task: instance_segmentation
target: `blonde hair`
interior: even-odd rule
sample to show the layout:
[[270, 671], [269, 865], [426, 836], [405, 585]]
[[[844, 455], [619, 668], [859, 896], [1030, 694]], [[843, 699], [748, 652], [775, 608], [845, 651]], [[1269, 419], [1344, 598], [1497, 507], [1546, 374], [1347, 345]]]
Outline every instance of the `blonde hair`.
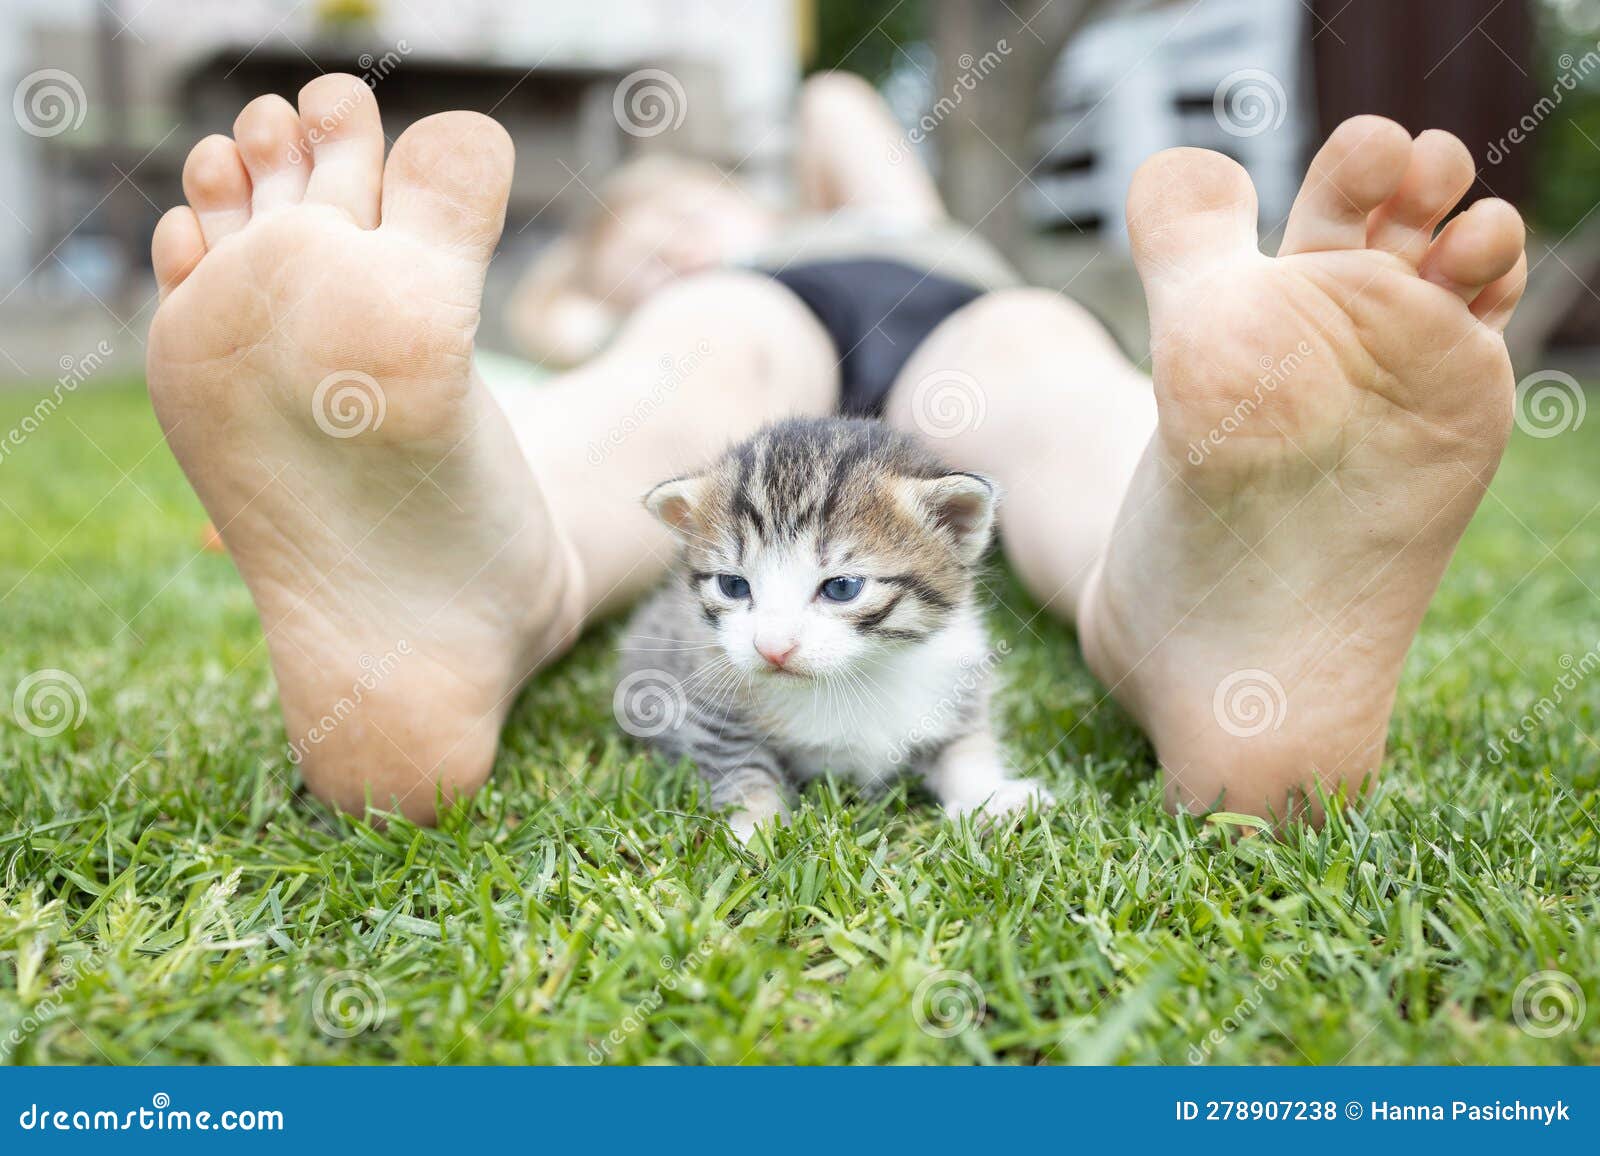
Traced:
[[674, 192], [699, 189], [716, 190], [726, 182], [721, 170], [711, 163], [668, 154], [657, 154], [639, 158], [623, 164], [600, 181], [594, 195], [598, 203], [590, 205], [576, 223], [573, 236], [578, 246], [577, 259], [585, 271], [612, 229], [631, 212]]
[[592, 281], [599, 251], [619, 222], [633, 211], [675, 190], [718, 189], [726, 182], [721, 170], [708, 162], [659, 153], [628, 161], [606, 176], [594, 190], [596, 202], [584, 210], [568, 232], [541, 250], [520, 282], [510, 305], [509, 321], [514, 335], [526, 351], [541, 359], [561, 366], [579, 363], [601, 346], [620, 319], [615, 308], [599, 300], [599, 291]]

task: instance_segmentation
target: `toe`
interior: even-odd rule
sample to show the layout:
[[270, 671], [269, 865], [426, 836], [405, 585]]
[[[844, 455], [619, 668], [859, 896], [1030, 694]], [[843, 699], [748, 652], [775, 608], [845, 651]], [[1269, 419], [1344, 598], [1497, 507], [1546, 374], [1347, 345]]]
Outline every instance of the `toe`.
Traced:
[[1519, 256], [1512, 270], [1486, 285], [1471, 304], [1471, 311], [1485, 324], [1499, 331], [1504, 331], [1525, 289], [1527, 280], [1527, 261], [1525, 249]]
[[1194, 267], [1256, 251], [1256, 193], [1245, 170], [1236, 162], [1214, 151], [1190, 148], [1164, 150], [1143, 163], [1132, 177], [1127, 204], [1127, 225], [1136, 262], [1146, 283], [1180, 270], [1185, 264]]
[[1422, 261], [1437, 226], [1471, 186], [1475, 171], [1471, 154], [1457, 137], [1439, 130], [1427, 130], [1415, 139], [1406, 173], [1394, 195], [1375, 210], [1368, 224], [1368, 246], [1391, 252], [1416, 265]]
[[299, 93], [299, 112], [304, 135], [312, 150], [313, 164], [305, 196], [307, 202], [329, 204], [346, 211], [363, 229], [377, 226], [385, 142], [377, 102], [365, 82], [348, 74], [329, 73], [310, 81]]
[[457, 248], [476, 260], [487, 261], [500, 237], [513, 169], [514, 152], [510, 137], [496, 121], [473, 112], [450, 112], [427, 117], [408, 128], [394, 146], [384, 175], [382, 216], [386, 227], [396, 228], [436, 244]]
[[212, 135], [198, 142], [188, 155], [183, 171], [182, 182], [186, 198], [197, 216], [207, 245], [214, 246], [224, 237], [241, 229], [249, 221], [251, 212], [251, 187], [249, 177], [234, 141], [223, 135]]
[[1382, 117], [1367, 115], [1350, 118], [1337, 127], [1315, 157], [1288, 218], [1280, 255], [1361, 247], [1366, 245], [1368, 214], [1397, 191], [1405, 174], [1412, 149], [1411, 136], [1397, 123]]
[[163, 298], [179, 285], [206, 254], [206, 246], [200, 221], [193, 209], [186, 205], [169, 210], [158, 222], [152, 240], [152, 263], [160, 292]]
[[309, 147], [303, 137], [299, 115], [287, 101], [276, 95], [265, 95], [247, 104], [234, 123], [234, 138], [252, 184], [252, 210], [254, 214], [297, 203], [303, 198], [311, 169]]
[[1487, 199], [1475, 203], [1443, 229], [1422, 260], [1419, 272], [1423, 278], [1449, 289], [1466, 301], [1472, 302], [1485, 287], [1513, 271], [1523, 251], [1524, 227], [1520, 215], [1509, 203], [1496, 199]]

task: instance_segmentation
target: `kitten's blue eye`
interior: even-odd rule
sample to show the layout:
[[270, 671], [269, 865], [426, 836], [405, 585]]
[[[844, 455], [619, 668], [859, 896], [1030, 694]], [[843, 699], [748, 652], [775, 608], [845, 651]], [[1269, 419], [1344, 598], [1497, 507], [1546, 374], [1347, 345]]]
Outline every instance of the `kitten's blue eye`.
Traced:
[[858, 577], [834, 577], [825, 581], [819, 591], [825, 599], [835, 602], [848, 602], [854, 600], [862, 591], [865, 579]]
[[717, 582], [720, 592], [726, 597], [737, 600], [747, 598], [750, 594], [750, 586], [747, 580], [741, 576], [723, 573], [717, 575]]

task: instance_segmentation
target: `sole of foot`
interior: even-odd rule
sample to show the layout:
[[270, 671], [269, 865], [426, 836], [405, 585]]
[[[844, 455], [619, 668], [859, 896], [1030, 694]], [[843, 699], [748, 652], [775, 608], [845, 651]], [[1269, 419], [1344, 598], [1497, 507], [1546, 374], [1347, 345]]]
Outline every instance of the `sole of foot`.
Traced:
[[1391, 121], [1361, 116], [1340, 126], [1315, 158], [1274, 259], [1258, 251], [1254, 187], [1238, 164], [1215, 153], [1184, 148], [1159, 154], [1137, 172], [1127, 202], [1130, 237], [1151, 310], [1153, 375], [1160, 417], [1078, 618], [1089, 665], [1149, 733], [1165, 772], [1169, 805], [1190, 810], [1227, 809], [1280, 820], [1300, 813], [1319, 820], [1318, 793], [1358, 792], [1378, 773], [1404, 658], [1447, 563], [1499, 463], [1512, 418], [1514, 380], [1501, 333], [1526, 282], [1522, 222], [1505, 202], [1481, 201], [1437, 230], [1474, 178], [1467, 148], [1444, 132], [1411, 136]]
[[263, 623], [294, 760], [315, 795], [351, 812], [370, 806], [429, 823], [439, 801], [481, 786], [492, 766], [501, 724], [522, 681], [572, 637], [581, 577], [548, 517], [530, 469], [507, 422], [471, 368], [485, 270], [501, 231], [512, 168], [512, 144], [497, 123], [475, 113], [453, 112], [423, 119], [402, 134], [387, 159], [377, 103], [364, 81], [328, 74], [305, 86], [295, 107], [277, 96], [259, 97], [239, 114], [232, 137], [212, 136], [195, 145], [183, 170], [187, 204], [164, 215], [153, 239], [153, 260], [162, 295], [147, 348], [149, 392], [166, 437], [251, 591]]

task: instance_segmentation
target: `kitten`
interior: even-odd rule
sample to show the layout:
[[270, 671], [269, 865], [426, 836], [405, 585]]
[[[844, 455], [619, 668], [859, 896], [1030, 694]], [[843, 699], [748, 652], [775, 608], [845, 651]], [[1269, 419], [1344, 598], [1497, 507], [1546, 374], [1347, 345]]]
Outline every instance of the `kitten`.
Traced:
[[989, 728], [985, 678], [995, 661], [974, 596], [975, 573], [992, 535], [996, 490], [986, 478], [951, 470], [914, 442], [874, 420], [794, 419], [767, 427], [698, 475], [664, 482], [646, 495], [645, 504], [680, 540], [681, 561], [670, 581], [635, 612], [623, 644], [623, 673], [614, 704], [621, 725], [673, 757], [690, 757], [710, 783], [712, 804], [733, 809], [729, 824], [744, 842], [764, 820], [786, 820], [797, 785], [830, 770], [872, 787], [903, 774], [921, 775], [952, 817], [975, 811], [993, 815], [1052, 800], [1037, 783], [1011, 778]]

